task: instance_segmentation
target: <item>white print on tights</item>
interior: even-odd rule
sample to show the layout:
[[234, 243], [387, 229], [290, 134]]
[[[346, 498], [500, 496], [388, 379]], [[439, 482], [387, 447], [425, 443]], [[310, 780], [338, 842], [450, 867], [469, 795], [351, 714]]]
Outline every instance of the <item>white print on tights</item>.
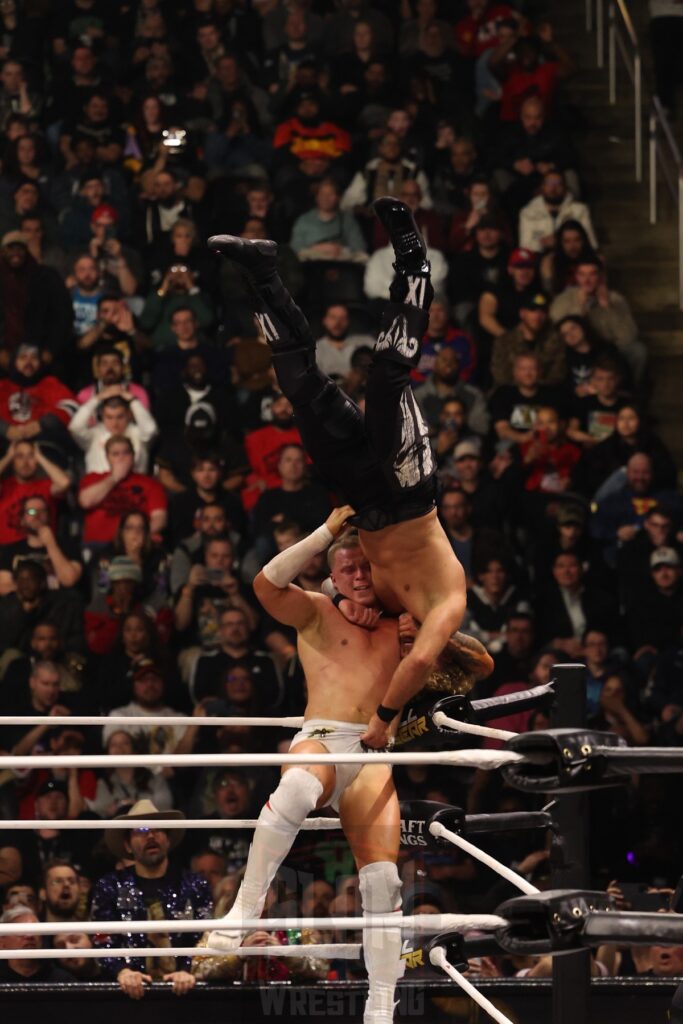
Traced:
[[407, 305], [412, 305], [420, 309], [424, 308], [425, 297], [427, 278], [423, 276], [417, 277], [407, 277], [408, 290], [404, 302]]
[[405, 359], [412, 359], [418, 351], [419, 341], [416, 337], [408, 337], [407, 318], [403, 315], [398, 315], [393, 321], [388, 330], [379, 334], [375, 347], [376, 352], [392, 348]]
[[428, 428], [414, 399], [412, 392], [406, 389], [401, 398], [400, 408], [401, 420], [401, 445], [394, 462], [394, 469], [399, 485], [403, 488], [413, 487], [422, 482], [432, 473], [435, 467], [431, 447], [428, 438]]
[[279, 335], [275, 326], [267, 313], [256, 313], [255, 318], [266, 341], [271, 342], [279, 340]]

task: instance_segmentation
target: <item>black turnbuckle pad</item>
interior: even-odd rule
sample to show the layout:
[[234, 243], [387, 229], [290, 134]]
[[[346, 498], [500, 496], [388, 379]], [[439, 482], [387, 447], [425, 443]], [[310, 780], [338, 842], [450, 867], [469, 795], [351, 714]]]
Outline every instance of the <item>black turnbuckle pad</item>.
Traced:
[[582, 934], [588, 916], [595, 911], [611, 911], [617, 909], [614, 900], [604, 892], [576, 890], [552, 890], [532, 895], [526, 895], [508, 900], [498, 907], [496, 913], [507, 920], [507, 924], [496, 931], [496, 939], [507, 952], [519, 955], [543, 955], [574, 952], [584, 947]]
[[463, 973], [470, 966], [464, 950], [464, 936], [458, 932], [444, 932], [432, 937], [425, 945], [426, 962], [431, 963], [429, 956], [432, 950], [437, 947], [443, 947], [447, 959], [451, 966]]
[[407, 848], [426, 847], [441, 847], [447, 842], [432, 835], [428, 828], [433, 821], [438, 821], [451, 831], [461, 835], [465, 824], [465, 813], [463, 809], [434, 801], [412, 800], [400, 802], [401, 818], [401, 845]]
[[503, 766], [502, 771], [505, 781], [514, 788], [531, 793], [571, 793], [603, 788], [623, 784], [627, 779], [610, 772], [608, 760], [603, 752], [604, 748], [625, 748], [625, 742], [613, 733], [602, 732], [586, 729], [551, 729], [551, 730], [523, 733], [507, 741], [504, 748], [524, 756], [527, 761]]

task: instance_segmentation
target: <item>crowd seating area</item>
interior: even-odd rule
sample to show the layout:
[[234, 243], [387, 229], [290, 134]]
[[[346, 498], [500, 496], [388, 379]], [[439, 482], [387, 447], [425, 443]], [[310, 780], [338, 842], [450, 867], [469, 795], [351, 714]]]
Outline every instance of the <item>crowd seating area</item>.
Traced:
[[[468, 608], [462, 628], [486, 644], [496, 668], [472, 695], [484, 697], [547, 682], [554, 663], [584, 661], [588, 670], [588, 722], [633, 744], [683, 744], [683, 505], [676, 466], [648, 409], [649, 362], [628, 297], [612, 289], [573, 134], [577, 119], [563, 84], [582, 72], [539, 1], [444, 0], [0, 0], [0, 716], [114, 714], [130, 717], [130, 728], [1, 725], [0, 750], [37, 758], [32, 771], [0, 771], [0, 819], [110, 819], [146, 799], [159, 810], [216, 820], [216, 829], [189, 831], [172, 851], [167, 900], [142, 902], [149, 916], [212, 917], [229, 909], [249, 850], [249, 829], [222, 830], [219, 819], [255, 818], [278, 777], [272, 769], [62, 769], [40, 767], [44, 753], [249, 753], [287, 750], [290, 734], [270, 728], [145, 726], [145, 716], [301, 715], [307, 698], [293, 632], [263, 612], [251, 584], [267, 560], [321, 524], [337, 500], [315, 476], [254, 317], [253, 288], [239, 268], [208, 250], [205, 238], [218, 232], [278, 241], [280, 275], [314, 327], [319, 365], [362, 405], [378, 320], [392, 280], [392, 250], [370, 206], [376, 197], [394, 194], [410, 206], [427, 241], [436, 296], [413, 383], [438, 463], [440, 517], [468, 579]], [[73, 920], [69, 948], [90, 945], [77, 922], [132, 914], [117, 873], [131, 867], [130, 849], [107, 842], [102, 831], [4, 830], [0, 821], [0, 890], [4, 920]], [[658, 896], [681, 876], [683, 840], [675, 777], [644, 776], [622, 788], [590, 795], [592, 881], [627, 905], [641, 883]], [[355, 867], [341, 832], [303, 832], [272, 890], [268, 908], [318, 915], [360, 913]], [[405, 910], [489, 912], [513, 891], [459, 851], [414, 848], [400, 856]], [[540, 807], [540, 801], [507, 789], [497, 774], [418, 767], [394, 771], [400, 797], [453, 803], [473, 813]], [[361, 979], [364, 968], [352, 962], [202, 959], [175, 965], [171, 954], [153, 977], [193, 972], [199, 980]], [[607, 951], [594, 961], [596, 974], [683, 974], [683, 950]], [[543, 888], [550, 883], [549, 851], [531, 832], [481, 844]], [[22, 980], [118, 978], [122, 964], [103, 958], [43, 962]], [[547, 975], [549, 964], [500, 956], [472, 967], [473, 976]], [[546, 714], [536, 710], [493, 723], [517, 731], [548, 727]], [[304, 589], [318, 590], [328, 572], [322, 555], [297, 580]], [[256, 933], [253, 944], [301, 941], [301, 936]], [[0, 984], [19, 977], [0, 960]]]

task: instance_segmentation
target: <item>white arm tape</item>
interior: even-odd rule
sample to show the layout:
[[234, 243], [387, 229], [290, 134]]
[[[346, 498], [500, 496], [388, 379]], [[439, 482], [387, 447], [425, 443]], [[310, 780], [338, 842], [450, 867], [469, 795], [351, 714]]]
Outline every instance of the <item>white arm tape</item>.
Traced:
[[263, 569], [263, 574], [269, 582], [280, 589], [285, 589], [299, 574], [314, 555], [326, 550], [334, 538], [327, 526], [323, 524], [307, 537], [278, 554]]

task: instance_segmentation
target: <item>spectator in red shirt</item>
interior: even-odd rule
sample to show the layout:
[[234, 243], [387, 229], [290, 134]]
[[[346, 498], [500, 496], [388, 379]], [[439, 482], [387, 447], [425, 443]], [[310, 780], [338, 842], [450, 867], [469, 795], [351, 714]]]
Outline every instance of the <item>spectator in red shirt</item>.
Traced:
[[13, 544], [23, 539], [24, 535], [21, 525], [21, 514], [25, 499], [32, 496], [44, 497], [50, 511], [50, 518], [53, 529], [56, 524], [56, 503], [54, 499], [64, 494], [70, 486], [69, 476], [43, 454], [39, 447], [29, 440], [13, 441], [0, 461], [0, 478], [8, 468], [12, 471], [0, 481], [0, 545]]
[[294, 426], [292, 405], [284, 395], [278, 395], [273, 400], [271, 409], [272, 417], [271, 424], [255, 430], [245, 438], [245, 450], [252, 470], [242, 493], [243, 504], [247, 511], [252, 509], [263, 491], [280, 485], [280, 479], [277, 468], [281, 452], [284, 446], [291, 444], [302, 446], [302, 440], [298, 429]]
[[125, 512], [133, 510], [143, 512], [149, 517], [152, 536], [158, 535], [165, 528], [167, 516], [167, 499], [164, 490], [156, 480], [149, 476], [133, 472], [134, 452], [131, 441], [122, 435], [113, 435], [106, 443], [105, 450], [110, 468], [108, 473], [89, 473], [80, 480], [78, 502], [86, 512], [83, 537], [84, 545], [101, 546], [114, 540], [120, 518]]
[[[142, 615], [147, 615], [148, 609], [144, 608], [140, 599], [143, 587], [143, 570], [131, 557], [119, 555], [111, 559], [108, 566], [109, 592], [106, 596], [100, 593], [96, 594], [85, 612], [85, 634], [87, 647], [93, 653], [99, 655], [110, 654], [115, 648], [120, 636], [123, 620], [135, 611]], [[169, 642], [172, 627], [170, 610], [162, 608], [156, 615], [157, 632], [162, 642]]]
[[56, 377], [48, 374], [37, 343], [22, 343], [14, 354], [8, 376], [0, 382], [0, 432], [8, 441], [29, 440], [41, 440], [60, 451], [68, 451], [72, 445], [66, 428], [78, 404], [75, 395]]
[[538, 410], [533, 431], [534, 439], [521, 443], [520, 448], [522, 462], [526, 476], [525, 485], [526, 490], [549, 495], [562, 493], [568, 489], [572, 472], [580, 457], [580, 447], [566, 440], [564, 423], [561, 419], [557, 410], [551, 407], [543, 407]]
[[[553, 29], [547, 22], [539, 26], [536, 36], [516, 37], [500, 46], [490, 61], [490, 69], [503, 79], [500, 119], [505, 122], [519, 121], [523, 100], [532, 95], [540, 96], [546, 110], [551, 109], [559, 79], [567, 78], [574, 68], [572, 60], [554, 41]], [[507, 59], [510, 51], [514, 46], [515, 60], [510, 64]]]
[[491, 3], [487, 0], [467, 0], [467, 5], [470, 13], [457, 22], [454, 29], [454, 33], [457, 46], [464, 57], [478, 58], [484, 51], [497, 45], [498, 41], [498, 26], [500, 21], [512, 18], [518, 20], [520, 16], [509, 4]]
[[293, 101], [294, 116], [290, 117], [277, 125], [273, 139], [276, 165], [295, 167], [305, 170], [302, 165], [310, 161], [317, 163], [322, 161], [326, 169], [336, 161], [351, 153], [351, 138], [348, 132], [333, 122], [325, 119], [321, 113], [321, 101], [319, 93], [314, 89], [301, 89], [297, 97], [292, 97]]

